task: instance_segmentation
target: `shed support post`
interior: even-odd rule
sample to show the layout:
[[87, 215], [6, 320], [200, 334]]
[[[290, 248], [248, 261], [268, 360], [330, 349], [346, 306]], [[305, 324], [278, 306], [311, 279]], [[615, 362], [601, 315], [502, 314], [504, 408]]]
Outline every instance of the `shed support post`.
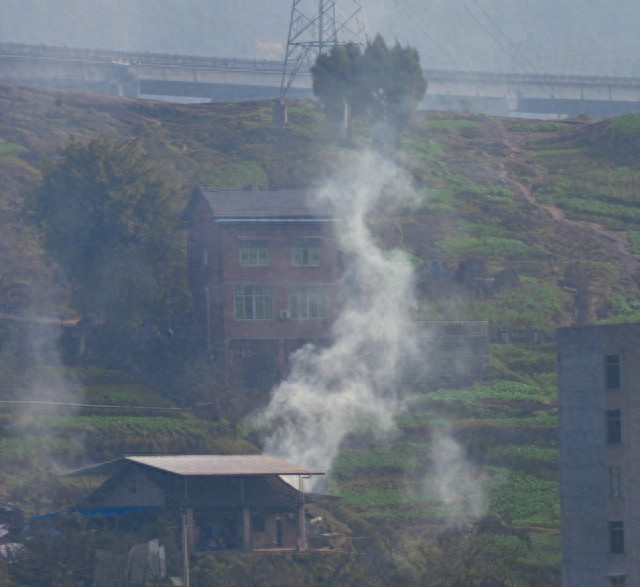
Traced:
[[251, 533], [250, 512], [250, 508], [247, 506], [243, 506], [243, 548], [246, 552], [251, 550]]
[[305, 512], [304, 501], [300, 506], [298, 512], [298, 550], [302, 552], [306, 551], [307, 547], [306, 540], [306, 533]]
[[195, 542], [195, 526], [194, 521], [193, 508], [186, 508], [187, 537], [188, 541], [189, 550], [193, 549]]
[[181, 529], [182, 547], [183, 569], [183, 587], [190, 587], [190, 563], [189, 546], [187, 518], [187, 516], [184, 510], [181, 511]]

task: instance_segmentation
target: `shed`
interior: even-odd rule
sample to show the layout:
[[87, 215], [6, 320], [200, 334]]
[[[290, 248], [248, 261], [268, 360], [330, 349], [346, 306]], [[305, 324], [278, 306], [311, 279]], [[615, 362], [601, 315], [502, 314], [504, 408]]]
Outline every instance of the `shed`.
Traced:
[[192, 551], [238, 549], [248, 550], [274, 548], [306, 550], [304, 478], [325, 473], [315, 469], [299, 466], [265, 455], [155, 455], [150, 456], [126, 456], [116, 460], [70, 472], [69, 476], [107, 476], [106, 480], [79, 505], [83, 508], [90, 508], [94, 511], [137, 508], [174, 508], [182, 512]]

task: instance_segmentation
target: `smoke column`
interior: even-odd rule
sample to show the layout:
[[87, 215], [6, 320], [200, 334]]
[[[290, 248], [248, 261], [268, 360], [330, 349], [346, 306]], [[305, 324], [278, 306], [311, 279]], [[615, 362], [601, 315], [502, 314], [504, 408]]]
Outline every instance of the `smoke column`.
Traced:
[[479, 480], [479, 470], [467, 460], [462, 446], [455, 441], [447, 425], [435, 430], [431, 452], [432, 466], [424, 481], [425, 491], [436, 493], [447, 510], [447, 523], [451, 526], [460, 526], [478, 520], [486, 513], [487, 507], [486, 499]]
[[405, 255], [398, 251], [382, 251], [374, 242], [366, 221], [374, 206], [414, 198], [408, 178], [398, 167], [373, 152], [348, 155], [342, 167], [320, 192], [332, 203], [337, 219], [336, 237], [347, 261], [341, 286], [342, 310], [333, 327], [333, 344], [326, 349], [308, 345], [293, 354], [290, 376], [273, 390], [270, 404], [257, 419], [258, 425], [267, 431], [264, 452], [298, 463], [328, 471], [345, 435], [367, 422], [380, 430], [393, 430], [393, 415], [399, 410], [398, 385], [401, 359], [413, 350], [413, 345], [405, 336], [403, 324], [410, 319], [409, 313], [413, 305], [412, 269]]
[[[410, 180], [399, 167], [372, 151], [348, 155], [340, 170], [321, 189], [321, 196], [331, 202], [338, 218], [336, 236], [347, 261], [340, 289], [343, 297], [341, 312], [333, 326], [333, 344], [325, 349], [308, 345], [293, 353], [289, 377], [273, 389], [269, 406], [255, 419], [265, 434], [264, 453], [328, 472], [346, 435], [367, 427], [387, 435], [394, 433], [394, 414], [404, 409], [399, 392], [402, 384], [403, 367], [417, 359], [424, 370], [428, 358], [422, 345], [419, 356], [415, 329], [407, 328], [415, 303], [413, 287], [413, 271], [406, 256], [401, 251], [384, 251], [375, 243], [366, 221], [374, 209], [415, 199]], [[448, 427], [436, 427], [433, 436], [429, 471], [423, 483], [423, 492], [437, 495], [450, 513], [448, 523], [460, 524], [483, 516], [486, 504], [477, 478], [477, 471], [466, 459], [462, 447], [454, 440]]]

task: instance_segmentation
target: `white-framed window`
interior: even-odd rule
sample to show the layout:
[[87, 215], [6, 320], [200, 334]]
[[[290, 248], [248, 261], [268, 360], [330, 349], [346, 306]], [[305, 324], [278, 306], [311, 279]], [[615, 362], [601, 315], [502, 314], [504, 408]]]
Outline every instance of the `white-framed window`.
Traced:
[[291, 318], [298, 319], [317, 319], [326, 318], [327, 314], [327, 307], [328, 289], [325, 284], [295, 284], [288, 287], [288, 292], [289, 310]]
[[268, 266], [268, 241], [263, 239], [241, 239], [239, 245], [239, 261], [241, 266]]
[[273, 319], [273, 311], [274, 299], [273, 288], [271, 285], [259, 284], [236, 284], [234, 287], [234, 294], [235, 316], [236, 320], [262, 320]]
[[316, 238], [298, 238], [293, 240], [292, 245], [292, 265], [297, 267], [310, 266], [320, 266], [320, 239]]

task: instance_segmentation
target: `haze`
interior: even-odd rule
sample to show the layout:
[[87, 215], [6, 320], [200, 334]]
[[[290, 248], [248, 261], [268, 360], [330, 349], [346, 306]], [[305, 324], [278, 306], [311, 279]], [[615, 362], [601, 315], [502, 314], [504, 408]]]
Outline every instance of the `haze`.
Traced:
[[[413, 45], [420, 51], [423, 64], [426, 68], [587, 75], [640, 76], [640, 13], [634, 0], [620, 0], [614, 4], [606, 0], [509, 0], [363, 0], [369, 34], [381, 33], [387, 41]], [[282, 59], [287, 36], [292, 0], [1, 0], [0, 42], [226, 57], [269, 59]]]

